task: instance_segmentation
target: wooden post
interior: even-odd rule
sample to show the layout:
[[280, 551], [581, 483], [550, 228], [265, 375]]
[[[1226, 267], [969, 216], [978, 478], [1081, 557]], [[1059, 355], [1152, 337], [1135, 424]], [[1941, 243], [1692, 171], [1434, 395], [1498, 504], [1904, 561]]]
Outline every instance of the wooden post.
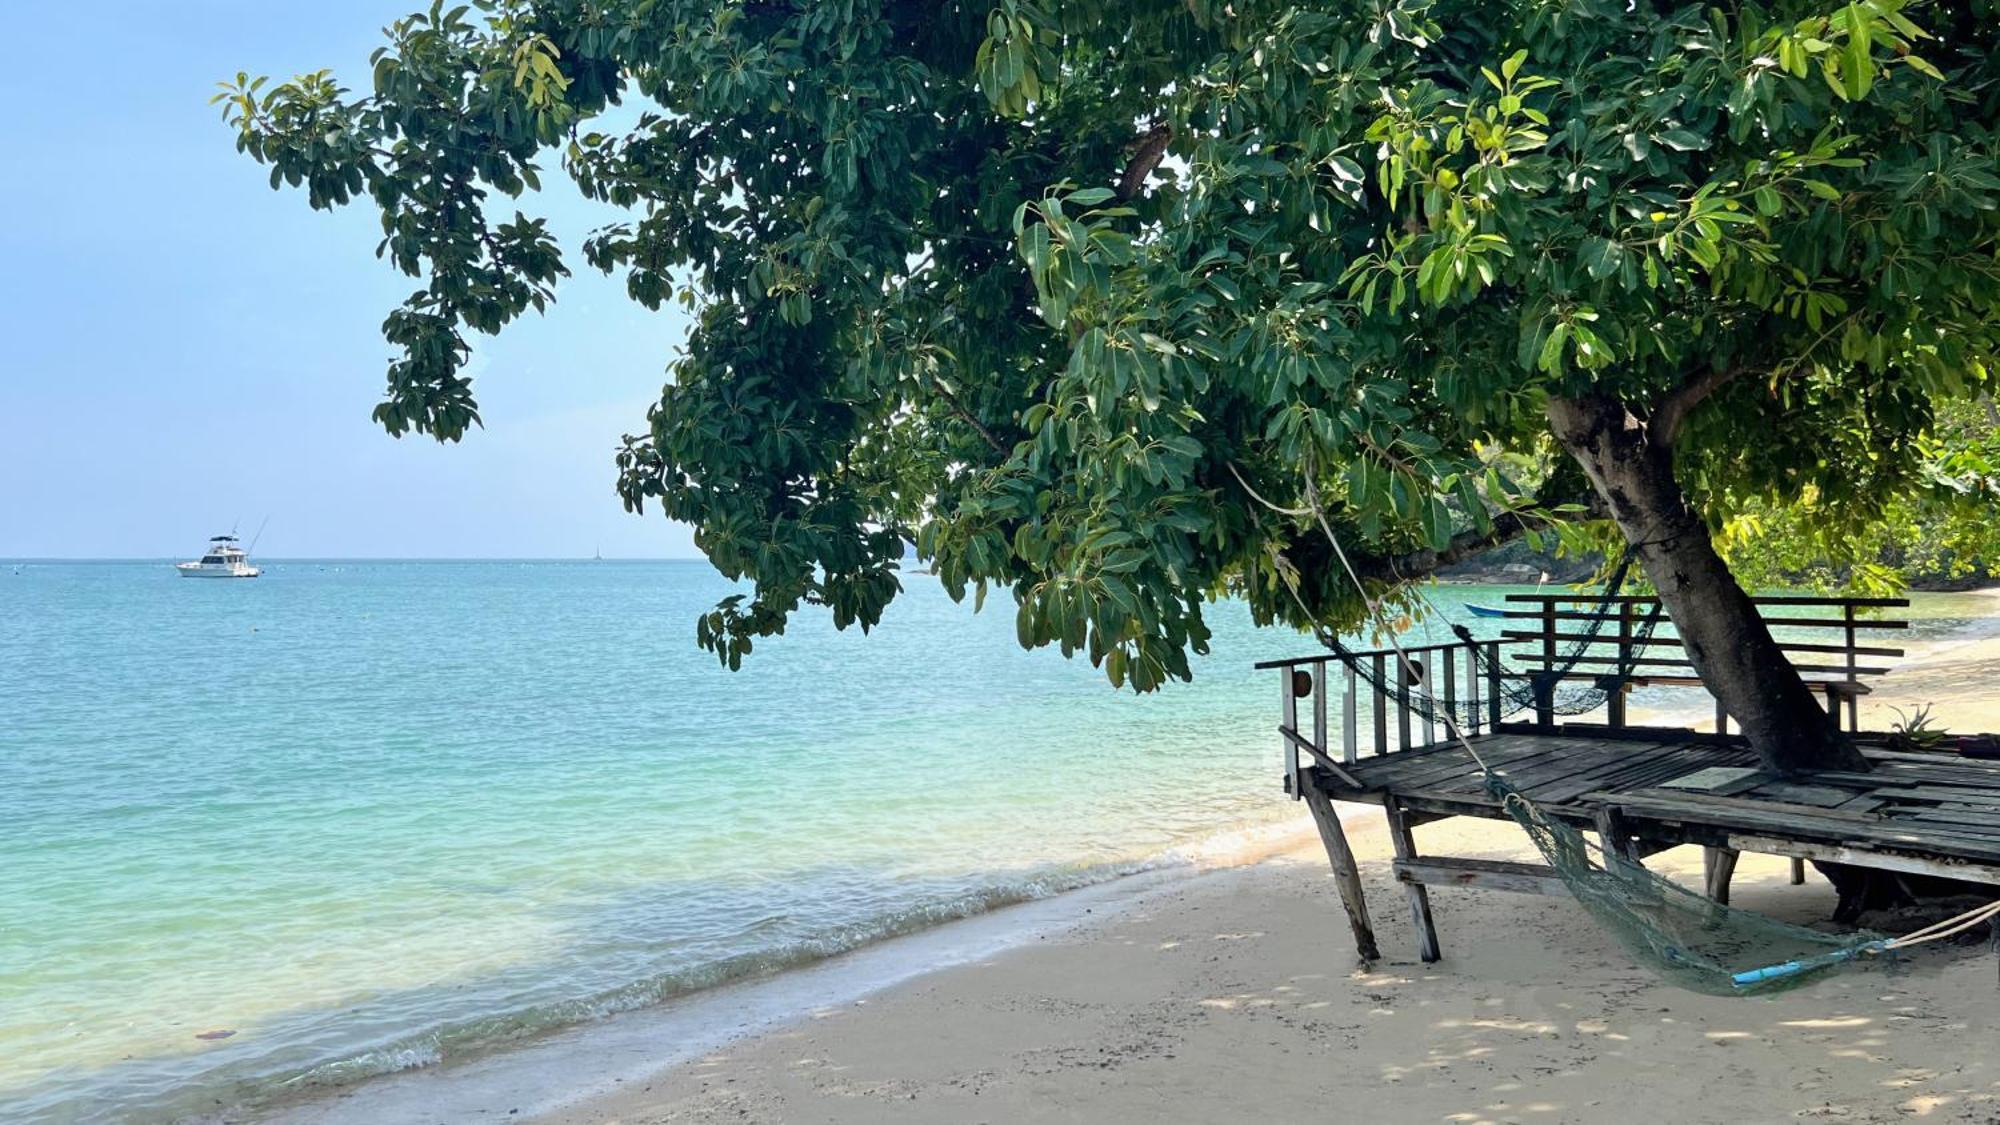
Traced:
[[1737, 851], [1728, 848], [1709, 846], [1703, 848], [1706, 893], [1711, 900], [1719, 905], [1727, 905], [1729, 901], [1730, 884], [1739, 855]]
[[1466, 691], [1469, 704], [1468, 711], [1470, 719], [1470, 734], [1477, 734], [1481, 731], [1483, 712], [1480, 690], [1480, 679], [1478, 671], [1477, 645], [1467, 642], [1465, 646], [1467, 651], [1466, 666]]
[[1314, 664], [1312, 686], [1314, 728], [1312, 736], [1314, 745], [1322, 756], [1329, 757], [1330, 733], [1328, 726], [1328, 712], [1326, 662], [1321, 660]]
[[1331, 802], [1307, 774], [1304, 780], [1304, 794], [1327, 852], [1344, 908], [1354, 935], [1358, 956], [1365, 962], [1380, 960], [1380, 954], [1369, 918], [1357, 864]]
[[[1856, 606], [1851, 600], [1844, 605], [1846, 679], [1850, 684], [1858, 681], [1856, 646], [1857, 648]], [[1848, 726], [1850, 732], [1858, 732], [1858, 693], [1850, 692], [1847, 696]], [[1836, 728], [1839, 722], [1836, 712]]]
[[[1553, 675], [1556, 666], [1557, 648], [1555, 634], [1557, 630], [1556, 603], [1553, 597], [1544, 597], [1542, 605], [1542, 636], [1543, 673]], [[1554, 729], [1554, 679], [1546, 677], [1535, 684], [1537, 724], [1544, 731]]]
[[1805, 885], [1805, 859], [1796, 856], [1790, 858], [1790, 883], [1794, 886]]
[[1447, 646], [1438, 654], [1433, 656], [1433, 666], [1442, 658], [1443, 670], [1441, 677], [1442, 695], [1442, 704], [1448, 719], [1446, 726], [1446, 738], [1449, 739], [1452, 730], [1458, 727], [1459, 721], [1456, 705], [1456, 666], [1455, 649]]
[[[1420, 959], [1426, 963], [1434, 963], [1441, 959], [1440, 946], [1429, 904], [1427, 888], [1422, 883], [1406, 882], [1405, 887], [1418, 939]], [[1385, 797], [1385, 804], [1389, 830], [1396, 857], [1403, 861], [1415, 860], [1418, 855], [1408, 814], [1395, 797]]]
[[[1622, 664], [1629, 665], [1638, 658], [1633, 649], [1633, 638], [1630, 602], [1620, 602], [1618, 606], [1619, 620], [1617, 651]], [[1609, 725], [1614, 728], [1624, 728], [1627, 722], [1626, 683], [1621, 675], [1614, 684], [1607, 700]]]
[[1489, 730], [1498, 731], [1502, 718], [1502, 700], [1500, 671], [1501, 663], [1501, 641], [1496, 640], [1488, 643], [1488, 669], [1487, 673]]
[[[1290, 731], [1298, 730], [1297, 717], [1298, 712], [1295, 688], [1295, 668], [1284, 666], [1281, 670], [1282, 686], [1281, 713], [1284, 726]], [[1291, 739], [1281, 737], [1286, 791], [1296, 800], [1301, 797], [1300, 773], [1297, 747]]]
[[1411, 726], [1409, 709], [1410, 689], [1410, 669], [1406, 661], [1400, 655], [1397, 660], [1398, 671], [1396, 697], [1398, 741], [1398, 749], [1407, 750], [1412, 747]]
[[1371, 703], [1373, 708], [1375, 753], [1379, 755], [1388, 752], [1388, 701], [1385, 657], [1378, 652], [1373, 658], [1372, 667], [1374, 686], [1371, 691]]
[[1602, 847], [1607, 855], [1616, 855], [1636, 865], [1643, 866], [1631, 832], [1618, 806], [1607, 805], [1598, 809], [1594, 816]]
[[1343, 758], [1348, 764], [1357, 761], [1357, 728], [1358, 724], [1357, 701], [1357, 673], [1351, 665], [1344, 665], [1345, 671], [1343, 706]]
[[1718, 697], [1715, 704], [1715, 726], [1717, 735], [1726, 735], [1728, 731], [1728, 717], [1726, 709]]

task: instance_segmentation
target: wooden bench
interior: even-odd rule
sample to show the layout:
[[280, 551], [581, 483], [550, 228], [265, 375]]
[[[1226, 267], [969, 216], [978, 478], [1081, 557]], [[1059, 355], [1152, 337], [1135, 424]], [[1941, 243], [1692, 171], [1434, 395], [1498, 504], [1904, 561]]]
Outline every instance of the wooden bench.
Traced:
[[[1532, 681], [1583, 680], [1613, 689], [1606, 702], [1611, 727], [1625, 726], [1626, 690], [1657, 687], [1703, 688], [1678, 636], [1660, 634], [1670, 627], [1652, 595], [1617, 596], [1517, 594], [1505, 598], [1513, 606], [1503, 615], [1515, 623], [1535, 622], [1540, 628], [1506, 628], [1501, 636], [1514, 647], [1507, 655], [1512, 664], [1529, 670], [1509, 676]], [[1861, 657], [1901, 658], [1904, 648], [1859, 644], [1864, 631], [1907, 630], [1908, 620], [1862, 616], [1865, 611], [1908, 606], [1908, 599], [1766, 596], [1752, 599], [1787, 657], [1803, 654], [1793, 665], [1814, 691], [1825, 696], [1828, 713], [1838, 721], [1845, 711], [1845, 729], [1858, 732], [1858, 699], [1872, 690], [1866, 680], [1891, 671], [1884, 663], [1862, 664]], [[1537, 708], [1537, 720], [1546, 728], [1554, 722], [1553, 698], [1544, 698]], [[1717, 703], [1716, 733], [1728, 733], [1728, 715]], [[1547, 668], [1564, 668], [1560, 676], [1547, 675]]]

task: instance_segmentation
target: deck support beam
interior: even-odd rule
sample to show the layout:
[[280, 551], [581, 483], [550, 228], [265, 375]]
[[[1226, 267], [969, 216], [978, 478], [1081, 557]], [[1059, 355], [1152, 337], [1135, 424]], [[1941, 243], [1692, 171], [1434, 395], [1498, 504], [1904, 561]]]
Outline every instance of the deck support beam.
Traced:
[[[1434, 963], [1441, 959], [1440, 945], [1432, 916], [1426, 887], [1421, 882], [1409, 881], [1404, 884], [1418, 938], [1419, 956], [1424, 963]], [[1394, 797], [1387, 797], [1384, 803], [1391, 840], [1397, 860], [1403, 864], [1419, 859], [1413, 833], [1413, 816]]]
[[1374, 962], [1381, 957], [1369, 917], [1357, 864], [1331, 800], [1319, 786], [1311, 771], [1300, 774], [1300, 786], [1327, 852], [1339, 893], [1355, 939], [1357, 954], [1363, 962]]
[[1731, 830], [1728, 834], [1729, 845], [1738, 850], [1795, 857], [1800, 861], [1830, 862], [1879, 870], [1917, 874], [1961, 881], [1982, 882], [2000, 886], [2000, 865], [1973, 862], [1941, 857], [1935, 859], [1875, 850], [1863, 847], [1794, 840]]
[[1633, 838], [1633, 833], [1619, 807], [1614, 805], [1604, 805], [1595, 812], [1595, 820], [1601, 846], [1607, 855], [1615, 854], [1637, 866], [1643, 866], [1642, 858]]
[[1740, 853], [1732, 848], [1708, 846], [1703, 848], [1705, 891], [1710, 900], [1719, 905], [1729, 905], [1730, 884]]

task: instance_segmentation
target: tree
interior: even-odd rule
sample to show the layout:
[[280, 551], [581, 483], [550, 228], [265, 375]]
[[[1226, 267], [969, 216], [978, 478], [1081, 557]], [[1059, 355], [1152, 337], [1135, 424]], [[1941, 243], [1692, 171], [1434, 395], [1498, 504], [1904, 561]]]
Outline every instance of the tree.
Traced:
[[1858, 519], [1826, 518], [1815, 496], [1784, 507], [1751, 504], [1730, 520], [1717, 541], [1740, 581], [1751, 586], [1803, 586], [1826, 591], [1841, 589], [1867, 595], [1893, 595], [1910, 586], [1935, 589], [1975, 584], [2000, 577], [2000, 522], [1992, 518], [2000, 496], [2000, 413], [1990, 400], [1945, 403], [1920, 441], [1919, 487], [1893, 498], [1872, 517]]
[[[382, 254], [420, 284], [384, 326], [399, 351], [377, 419], [390, 431], [458, 440], [479, 418], [464, 367], [467, 331], [492, 332], [551, 298], [565, 260], [539, 220], [500, 213], [555, 157], [585, 193], [634, 212], [581, 246], [648, 308], [678, 299], [698, 321], [646, 426], [617, 456], [623, 502], [693, 524], [698, 545], [725, 575], [755, 582], [698, 622], [697, 639], [732, 666], [806, 604], [868, 629], [893, 597], [909, 539], [955, 596], [1012, 590], [1023, 645], [1059, 645], [1143, 691], [1188, 674], [1210, 598], [1235, 592], [1265, 621], [1355, 623], [1361, 603], [1304, 509], [1320, 508], [1385, 589], [1516, 535], [1628, 541], [1707, 680], [1771, 768], [1858, 763], [1777, 648], [1714, 546], [1713, 532], [1745, 511], [1810, 503], [1822, 521], [1867, 521], [1915, 487], [1938, 405], [1986, 387], [2000, 330], [2000, 19], [1992, 0], [1776, 0], [1721, 7], [1619, 0], [1402, 0], [1341, 6], [1210, 0], [919, 2], [915, 0], [491, 0], [476, 16], [440, 5], [389, 27], [367, 94], [350, 95], [323, 72], [273, 86], [241, 75], [219, 95], [242, 149], [324, 208], [367, 194], [383, 213]], [[620, 136], [592, 124], [626, 98], [645, 109]], [[1524, 459], [1555, 467], [1538, 483], [1499, 470]]]

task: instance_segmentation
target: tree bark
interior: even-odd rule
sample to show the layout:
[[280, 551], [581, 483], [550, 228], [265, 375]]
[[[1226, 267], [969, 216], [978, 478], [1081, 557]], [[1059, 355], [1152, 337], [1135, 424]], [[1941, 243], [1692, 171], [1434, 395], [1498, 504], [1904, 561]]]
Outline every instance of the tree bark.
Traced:
[[1672, 471], [1671, 454], [1619, 401], [1599, 396], [1549, 399], [1548, 413], [1554, 434], [1582, 468], [1629, 544], [1682, 638], [1689, 661], [1706, 686], [1736, 722], [1766, 768], [1782, 775], [1817, 769], [1865, 770], [1869, 767], [1776, 644], [1751, 601], [1714, 548], [1707, 528], [1689, 505]]

